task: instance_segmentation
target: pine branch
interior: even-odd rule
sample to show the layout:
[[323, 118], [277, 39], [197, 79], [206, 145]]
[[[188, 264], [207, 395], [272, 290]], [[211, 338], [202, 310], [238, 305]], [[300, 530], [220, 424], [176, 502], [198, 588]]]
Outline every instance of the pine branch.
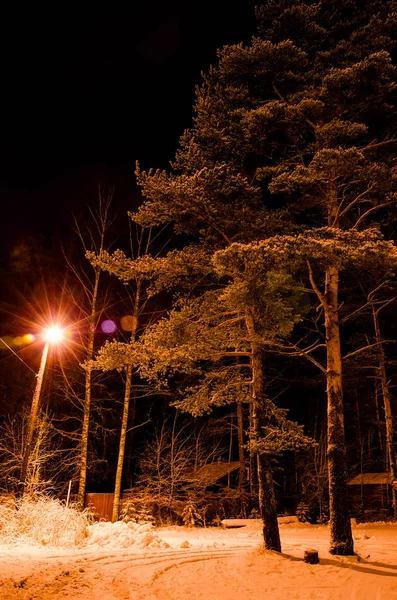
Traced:
[[363, 215], [361, 215], [352, 228], [352, 229], [356, 229], [361, 222], [365, 218], [371, 213], [384, 207], [392, 204], [396, 204], [397, 200], [392, 200], [394, 201], [389, 201], [376, 206], [372, 207], [366, 211]]
[[308, 268], [309, 274], [309, 279], [313, 289], [315, 292], [321, 304], [324, 308], [325, 310], [328, 307], [325, 296], [320, 290], [317, 285], [314, 279], [310, 262], [307, 258], [306, 263]]

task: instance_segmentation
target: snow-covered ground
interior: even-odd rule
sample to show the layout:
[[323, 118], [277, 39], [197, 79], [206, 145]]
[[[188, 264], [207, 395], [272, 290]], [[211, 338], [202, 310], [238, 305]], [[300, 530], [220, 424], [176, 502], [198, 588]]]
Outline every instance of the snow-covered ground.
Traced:
[[[329, 533], [327, 526], [304, 525], [284, 519], [280, 524], [283, 551], [282, 555], [261, 550], [261, 526], [259, 521], [248, 521], [245, 527], [230, 529], [213, 528], [199, 529], [172, 527], [153, 529], [149, 526], [101, 523], [92, 526], [84, 545], [76, 549], [56, 549], [45, 546], [0, 546], [0, 600], [34, 600], [66, 599], [71, 600], [300, 600], [397, 600], [397, 524], [365, 524], [353, 526], [357, 557], [334, 557], [327, 552]], [[309, 548], [319, 549], [320, 565], [310, 565], [303, 562], [303, 552]]]

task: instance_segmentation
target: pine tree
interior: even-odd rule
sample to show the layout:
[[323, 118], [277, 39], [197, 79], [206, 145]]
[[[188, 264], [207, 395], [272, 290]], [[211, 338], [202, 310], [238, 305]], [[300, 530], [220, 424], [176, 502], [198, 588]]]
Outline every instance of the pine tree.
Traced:
[[174, 400], [174, 405], [196, 416], [209, 411], [213, 407], [235, 402], [249, 402], [251, 409], [250, 449], [257, 457], [259, 497], [264, 526], [264, 540], [267, 548], [281, 551], [278, 528], [271, 459], [271, 455], [309, 442], [300, 428], [286, 418], [285, 411], [278, 409], [265, 394], [262, 347], [281, 335], [286, 336], [300, 316], [298, 309], [299, 290], [290, 276], [281, 272], [273, 272], [260, 260], [247, 261], [247, 268], [234, 268], [235, 264], [226, 269], [220, 264], [214, 269], [209, 252], [189, 249], [171, 253], [165, 258], [154, 261], [121, 261], [119, 254], [114, 258], [114, 267], [122, 277], [130, 279], [143, 268], [148, 276], [151, 267], [154, 288], [178, 285], [183, 290], [189, 282], [187, 297], [181, 298], [169, 315], [147, 330], [136, 344], [109, 344], [102, 348], [96, 360], [97, 365], [121, 367], [126, 364], [137, 364], [141, 376], [157, 383], [159, 392], [163, 392], [169, 380], [177, 378], [178, 399]]
[[[258, 10], [259, 34], [250, 44], [225, 47], [218, 54], [218, 64], [210, 69], [197, 91], [194, 126], [184, 134], [174, 165], [174, 174], [137, 172], [147, 200], [136, 217], [143, 222], [173, 220], [178, 231], [190, 233], [193, 229], [212, 233], [211, 240], [226, 246], [235, 241], [249, 242], [272, 235], [269, 223], [274, 214], [281, 229], [285, 215], [280, 209], [287, 209], [295, 226], [308, 228], [309, 246], [311, 230], [328, 239], [338, 238], [338, 232], [360, 232], [372, 226], [373, 220], [392, 207], [396, 202], [395, 123], [394, 99], [395, 72], [390, 53], [396, 28], [396, 2], [349, 2], [341, 4], [333, 0], [315, 4], [309, 0], [271, 0]], [[320, 257], [326, 242], [307, 247], [304, 232], [299, 239], [307, 267], [306, 276], [320, 304], [324, 317], [327, 358], [326, 369], [329, 423], [328, 443], [331, 514], [331, 552], [338, 554], [353, 553], [353, 543], [348, 515], [343, 417], [342, 368], [339, 322], [339, 262]], [[347, 259], [359, 241], [352, 238], [340, 249]], [[366, 234], [362, 234], [363, 255], [369, 260], [376, 247], [365, 253]], [[316, 270], [319, 259], [323, 270]]]
[[[214, 266], [227, 277], [228, 290], [234, 290], [247, 269], [264, 261], [271, 262], [275, 269], [289, 270], [306, 278], [319, 305], [325, 336], [326, 366], [313, 357], [323, 344], [304, 349], [306, 356], [321, 368], [327, 382], [328, 412], [328, 443], [331, 531], [331, 553], [352, 554], [353, 544], [348, 514], [343, 415], [342, 359], [339, 318], [339, 279], [352, 268], [364, 270], [369, 263], [383, 264], [385, 277], [395, 261], [395, 249], [373, 229], [381, 215], [393, 209], [396, 200], [395, 121], [395, 72], [390, 53], [396, 28], [396, 2], [346, 2], [341, 6], [334, 0], [315, 3], [310, 0], [271, 0], [257, 10], [259, 33], [250, 43], [225, 47], [219, 51], [217, 65], [209, 69], [196, 93], [194, 124], [183, 136], [171, 172], [136, 170], [145, 201], [134, 220], [146, 226], [172, 222], [176, 233], [194, 237], [195, 245], [154, 264], [142, 261], [138, 267], [157, 272], [156, 285], [181, 289], [201, 273], [206, 260], [209, 274]], [[258, 340], [258, 298], [249, 300], [243, 312], [244, 327], [249, 340], [253, 372], [252, 397], [261, 405], [263, 397], [262, 347]], [[111, 350], [128, 361], [128, 349], [114, 346]], [[175, 353], [170, 362], [183, 359]]]
[[[247, 274], [241, 271], [228, 284], [185, 300], [164, 319], [148, 330], [142, 338], [140, 346], [135, 349], [135, 358], [141, 362], [140, 368], [148, 378], [158, 378], [162, 385], [175, 375], [190, 375], [184, 383], [179, 378], [177, 386], [182, 399], [174, 401], [175, 406], [195, 415], [201, 415], [213, 407], [236, 402], [245, 402], [250, 404], [251, 425], [249, 436], [250, 452], [257, 457], [259, 492], [259, 501], [263, 522], [265, 548], [281, 551], [273, 479], [272, 456], [286, 450], [309, 444], [310, 440], [303, 434], [302, 428], [286, 418], [286, 411], [278, 408], [266, 395], [263, 373], [263, 346], [281, 334], [285, 335], [299, 318], [296, 287], [288, 275], [266, 271], [261, 260], [251, 264]], [[217, 274], [224, 277], [227, 272]]]

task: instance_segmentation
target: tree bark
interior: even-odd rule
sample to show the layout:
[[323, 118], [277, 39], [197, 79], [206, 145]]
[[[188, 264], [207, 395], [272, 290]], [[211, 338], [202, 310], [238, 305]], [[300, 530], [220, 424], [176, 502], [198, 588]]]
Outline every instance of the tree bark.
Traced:
[[[273, 476], [270, 456], [260, 453], [257, 457], [257, 469], [259, 489], [259, 503], [261, 515], [263, 523], [263, 531], [264, 545], [266, 549], [281, 552], [281, 544], [280, 540], [277, 516]], [[254, 441], [260, 439], [261, 435], [261, 428], [265, 423], [266, 418], [265, 413], [265, 406], [262, 353], [260, 348], [255, 341], [255, 327], [253, 317], [247, 313], [246, 320], [247, 328], [251, 344], [251, 371], [252, 375], [251, 388], [252, 414], [252, 426]]]
[[[123, 411], [120, 435], [118, 459], [116, 473], [112, 515], [112, 522], [117, 521], [119, 516], [121, 492], [122, 476], [124, 461], [128, 423], [129, 410], [131, 393], [131, 385], [133, 368], [132, 365], [128, 365], [126, 371], [126, 377], [124, 397]], [[135, 298], [133, 318], [133, 324], [131, 334], [131, 343], [135, 342], [138, 325], [138, 319], [140, 296], [140, 285], [138, 282], [137, 286]]]
[[[83, 420], [80, 444], [79, 477], [79, 482], [77, 503], [82, 508], [84, 507], [87, 472], [88, 442], [89, 436], [89, 428], [91, 405], [91, 386], [92, 370], [88, 367], [85, 373], [85, 394], [83, 412]], [[87, 345], [86, 361], [92, 360], [94, 353], [94, 337], [96, 321], [97, 303], [100, 275], [100, 267], [95, 268], [95, 279], [93, 289], [91, 304], [91, 312], [89, 322], [89, 327]]]
[[[249, 455], [249, 465], [250, 463], [249, 472], [249, 490], [251, 498], [258, 496], [258, 478], [257, 459], [257, 455], [251, 452]], [[254, 429], [253, 424], [253, 406], [251, 401], [249, 408], [249, 422], [250, 440], [253, 439], [253, 433]]]
[[336, 267], [330, 267], [326, 273], [326, 289], [324, 310], [325, 314], [325, 322], [327, 357], [327, 368], [326, 372], [328, 413], [328, 464], [330, 508], [330, 553], [337, 555], [354, 555], [354, 548], [349, 511], [347, 485], [346, 478], [347, 473], [344, 428], [344, 415], [342, 381], [342, 364], [338, 315], [338, 271]]
[[84, 508], [85, 500], [85, 494], [87, 474], [88, 444], [89, 434], [89, 427], [91, 403], [91, 370], [87, 368], [85, 379], [85, 395], [83, 413], [83, 419], [80, 443], [79, 479], [78, 495], [77, 502], [80, 508]]
[[261, 453], [258, 457], [259, 502], [263, 524], [263, 531], [264, 545], [266, 549], [273, 550], [281, 552], [281, 544], [277, 516], [276, 503], [273, 476], [270, 456]]
[[128, 419], [130, 399], [132, 374], [132, 365], [128, 365], [126, 371], [126, 377], [124, 398], [123, 411], [120, 435], [119, 449], [115, 483], [112, 514], [112, 521], [113, 523], [117, 521], [119, 516], [121, 492], [122, 475], [125, 451], [126, 440], [128, 425]]

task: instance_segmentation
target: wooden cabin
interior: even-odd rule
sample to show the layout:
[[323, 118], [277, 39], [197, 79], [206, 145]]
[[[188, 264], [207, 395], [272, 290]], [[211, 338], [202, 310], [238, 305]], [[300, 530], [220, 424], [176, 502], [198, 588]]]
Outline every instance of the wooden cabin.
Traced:
[[[218, 485], [223, 488], [228, 483], [227, 479], [230, 474], [239, 469], [240, 462], [227, 462], [219, 461], [202, 466], [196, 470], [190, 469], [186, 469], [186, 480], [189, 481], [195, 480], [201, 487], [207, 491], [209, 501], [215, 499], [217, 495], [213, 493]], [[113, 505], [113, 493], [87, 493], [85, 496], [85, 507], [89, 507], [98, 520], [111, 521]], [[172, 506], [176, 514], [180, 516], [186, 503], [186, 498], [182, 498], [180, 494], [174, 501]], [[121, 495], [121, 504], [125, 501], [134, 498], [134, 494], [139, 495], [139, 488], [127, 489]]]
[[369, 519], [384, 519], [391, 516], [391, 500], [392, 478], [390, 473], [381, 472], [383, 473], [366, 473], [360, 474], [348, 481], [349, 501], [351, 516], [360, 519], [366, 518]]

